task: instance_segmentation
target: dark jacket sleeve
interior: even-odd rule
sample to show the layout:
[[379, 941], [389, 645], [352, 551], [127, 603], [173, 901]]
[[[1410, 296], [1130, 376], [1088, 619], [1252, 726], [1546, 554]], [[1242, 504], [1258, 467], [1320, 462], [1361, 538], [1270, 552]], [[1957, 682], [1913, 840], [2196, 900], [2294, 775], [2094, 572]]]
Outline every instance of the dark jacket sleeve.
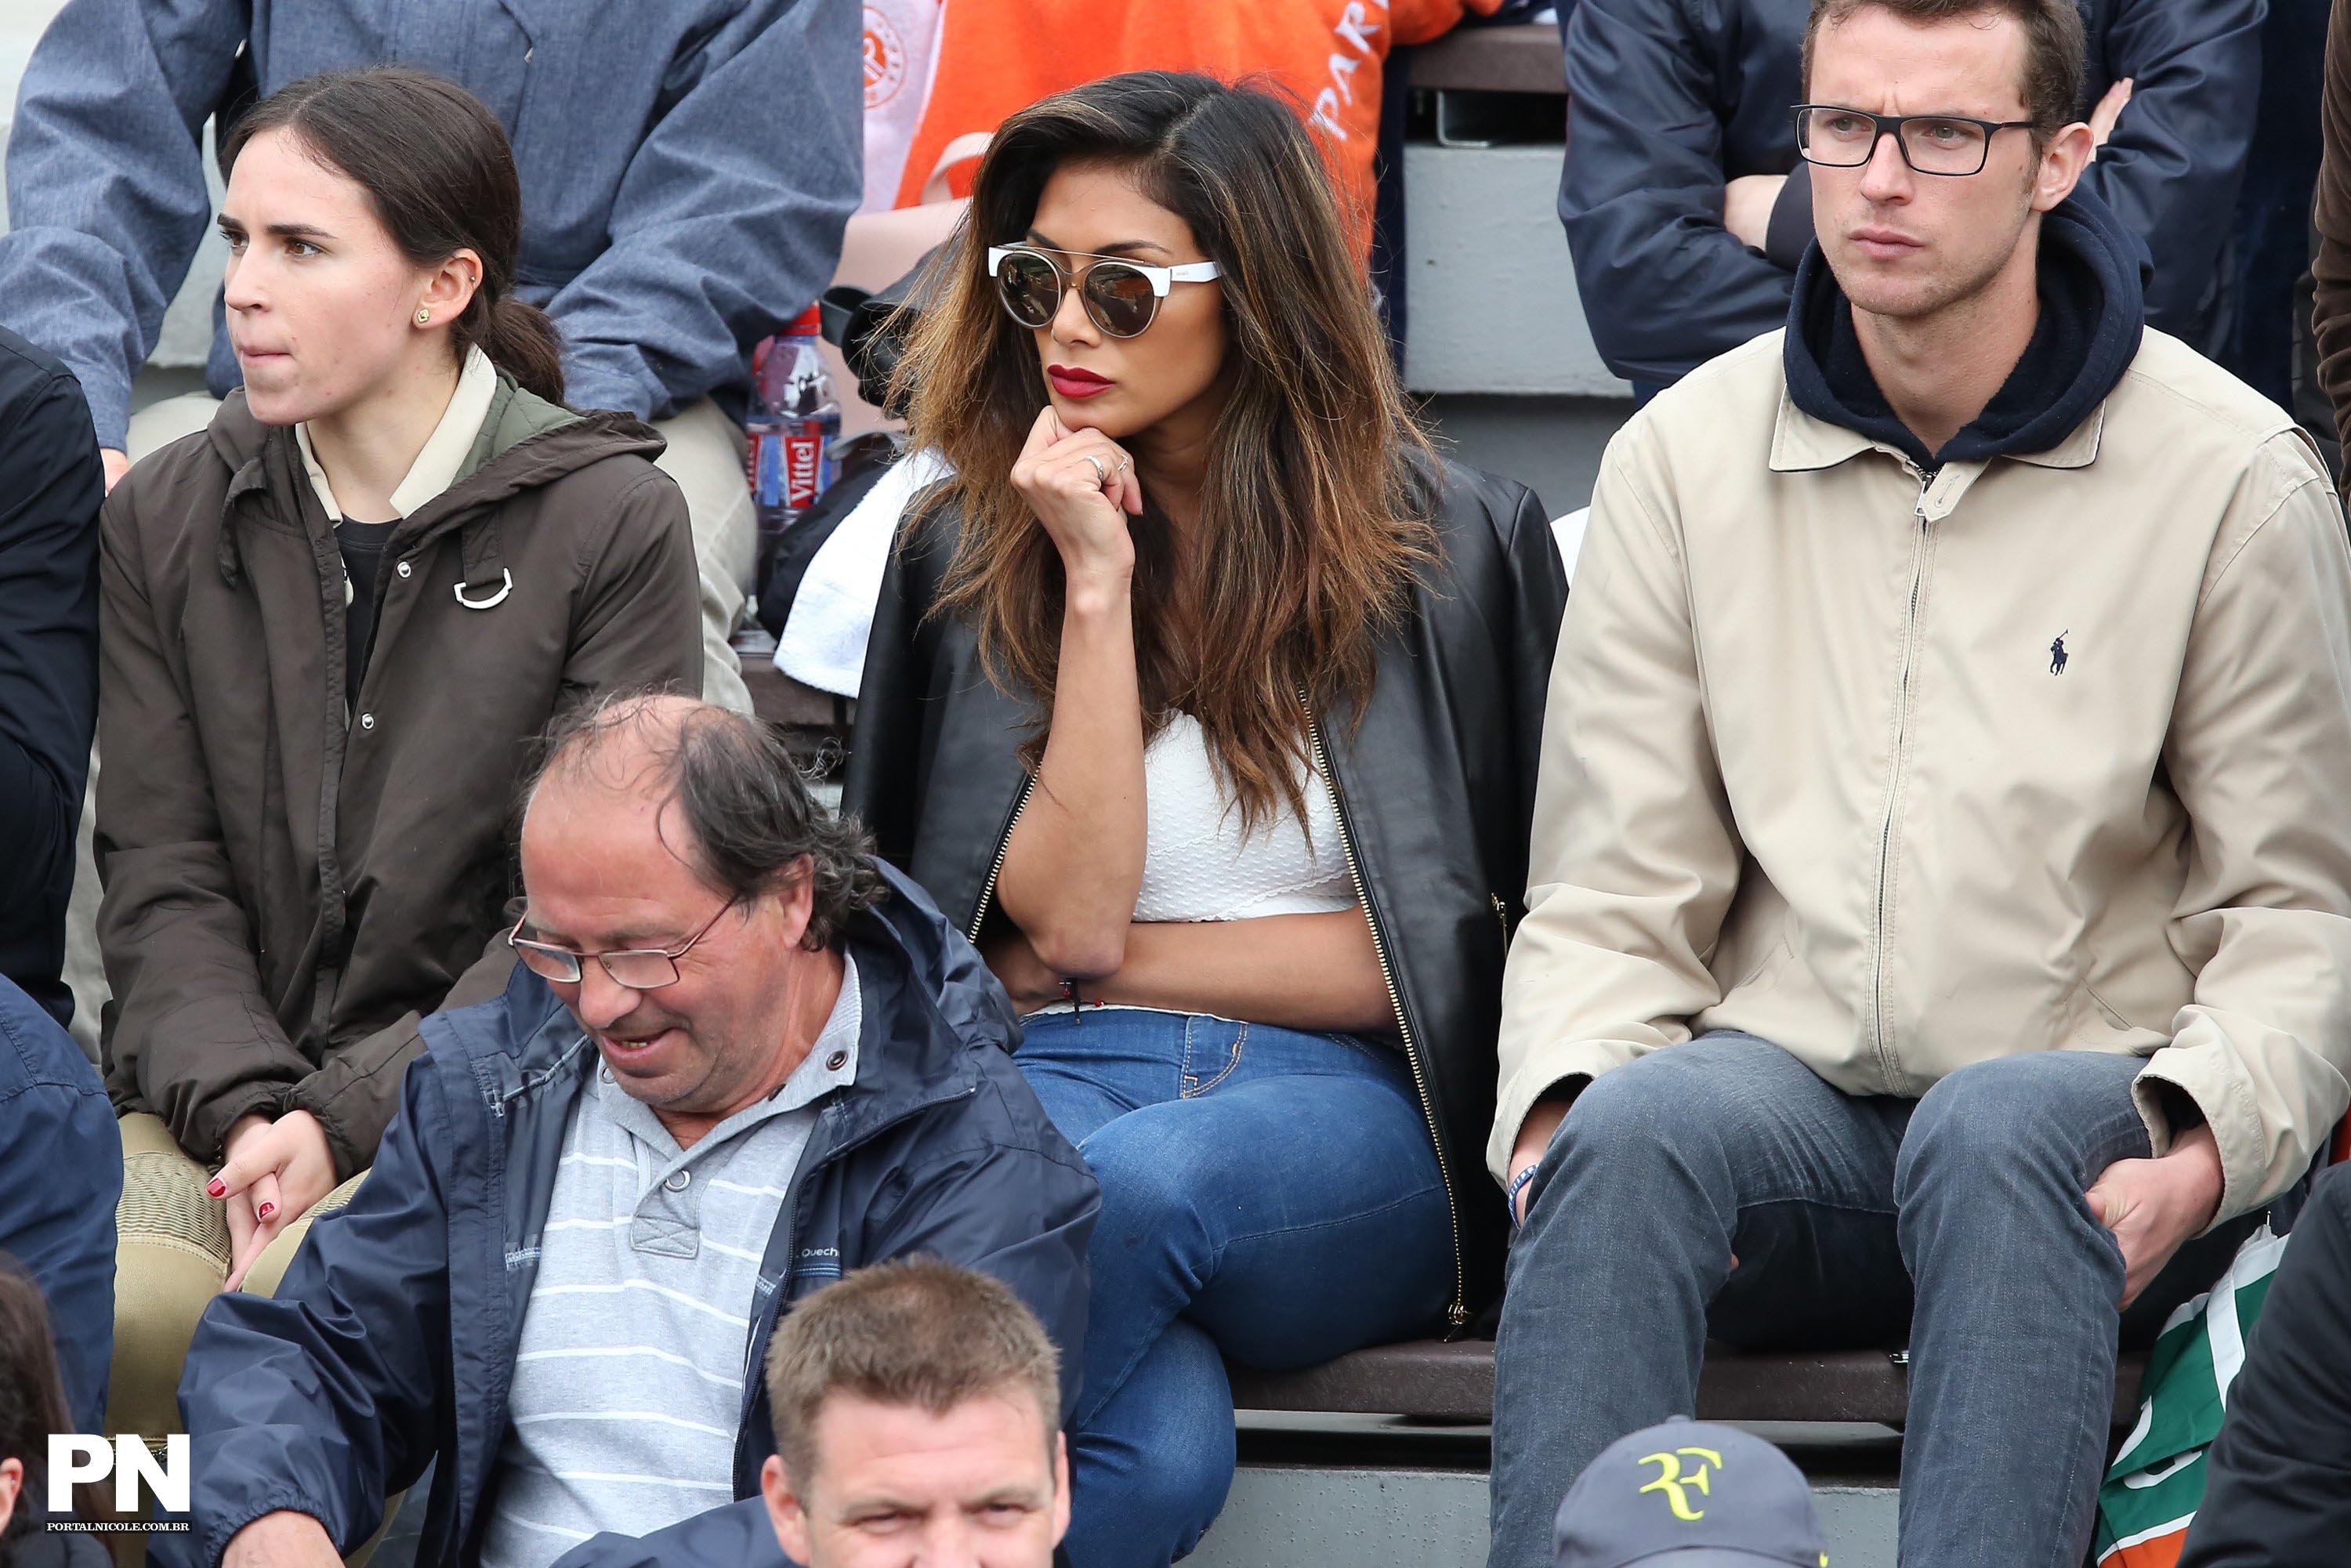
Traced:
[[1008, 1136], [975, 1124], [962, 1135], [950, 1135], [925, 1159], [896, 1173], [869, 1217], [864, 1255], [868, 1260], [928, 1255], [994, 1276], [1013, 1289], [1039, 1319], [1061, 1354], [1064, 1420], [1072, 1413], [1079, 1390], [1089, 1288], [1087, 1248], [1100, 1207], [1099, 1187], [1082, 1158], [1053, 1127], [1008, 1057], [992, 1066], [974, 1102], [996, 1101], [966, 1113], [968, 1123], [1008, 1121], [1017, 1131]]
[[371, 1174], [345, 1208], [317, 1219], [273, 1297], [230, 1291], [214, 1298], [197, 1328], [183, 1375], [179, 1401], [194, 1455], [190, 1535], [155, 1537], [160, 1561], [213, 1568], [237, 1531], [266, 1512], [287, 1509], [317, 1518], [344, 1556], [355, 1551], [381, 1523], [388, 1493], [413, 1486], [434, 1450], [438, 1412], [450, 1396], [453, 1371], [435, 1352], [450, 1343], [446, 1201], [434, 1149], [448, 1129], [434, 1075], [420, 1071], [404, 1076], [402, 1110], [385, 1131]]
[[832, 279], [847, 220], [862, 197], [861, 7], [852, 0], [759, 0], [731, 8], [737, 14], [674, 69], [679, 95], [646, 133], [615, 193], [604, 250], [554, 296], [547, 308], [564, 336], [571, 402], [656, 417], [742, 376], [747, 346], [784, 325]]
[[37, 1282], [48, 1307], [70, 1415], [78, 1432], [100, 1433], [107, 1402], [114, 1312], [115, 1215], [123, 1183], [117, 1124], [95, 1071], [72, 1039], [22, 991], [0, 978], [0, 1151], [6, 1169], [0, 1173], [0, 1249]]
[[604, 1531], [567, 1551], [551, 1568], [700, 1568], [719, 1563], [730, 1568], [786, 1568], [790, 1562], [782, 1552], [763, 1496], [754, 1496], [710, 1510], [638, 1538]]
[[0, 237], [0, 291], [11, 327], [68, 363], [83, 383], [100, 443], [120, 450], [126, 437], [132, 379], [157, 341], [167, 306], [189, 268], [212, 214], [201, 148], [202, 129], [225, 94], [249, 26], [250, 0], [69, 0], [43, 32], [25, 71], [6, 149], [7, 232]]
[[0, 347], [0, 375], [19, 392], [0, 413], [0, 971], [37, 991], [44, 1005], [62, 1001], [57, 981], [75, 843], [97, 708], [98, 664], [97, 518], [103, 497], [102, 476], [87, 407], [72, 377], [40, 368]]
[[1504, 538], [1512, 593], [1511, 705], [1520, 798], [1519, 838], [1523, 842], [1531, 831], [1543, 727], [1548, 708], [1552, 668], [1568, 594], [1568, 578], [1550, 517], [1538, 497], [1516, 486], [1518, 500]]
[[2327, 37], [2322, 120], [2324, 152], [2314, 211], [2314, 224], [2320, 236], [2313, 267], [2315, 288], [2313, 320], [2317, 350], [2316, 377], [2332, 406], [2338, 432], [2351, 451], [2351, 0], [2334, 0]]
[[279, 1025], [262, 989], [246, 915], [223, 846], [223, 832], [193, 714], [167, 651], [179, 633], [152, 600], [138, 509], [165, 503], [149, 493], [150, 465], [117, 486], [104, 507], [100, 532], [102, 680], [99, 731], [107, 763], [99, 772], [96, 853], [105, 887], [98, 934], [115, 1011], [108, 1040], [114, 1077], [127, 1076], [191, 1158], [216, 1164], [229, 1126], [248, 1111], [277, 1114], [288, 1090], [313, 1070]]
[[2105, 39], [2105, 64], [2111, 77], [2134, 80], [2132, 96], [2083, 180], [2147, 246], [2155, 268], [2146, 294], [2148, 324], [2194, 340], [2209, 329], [2207, 307], [2251, 147], [2261, 86], [2261, 33], [2267, 0], [2121, 0]]
[[[611, 690], [659, 685], [698, 696], [703, 665], [700, 638], [699, 583], [685, 504], [674, 482], [657, 470], [648, 472], [622, 496], [611, 529], [591, 537], [582, 596], [562, 677], [562, 700], [566, 705]], [[421, 1014], [412, 1012], [365, 1037], [339, 1046], [288, 1094], [288, 1104], [311, 1111], [325, 1129], [340, 1180], [368, 1167], [385, 1124], [398, 1104], [400, 1075], [423, 1048], [418, 1030]], [[489, 999], [501, 993], [512, 968], [512, 954], [501, 938], [493, 938], [440, 1002], [443, 1010]]]
[[2338, 1167], [2323, 1177], [2297, 1223], [2250, 1339], [2245, 1363], [2230, 1393], [2225, 1424], [2209, 1453], [2205, 1492], [2179, 1561], [2180, 1568], [2337, 1568], [2351, 1540], [2351, 1321], [2344, 1309], [2351, 1298], [2351, 1169]]
[[[412, 1010], [392, 1023], [329, 1055], [325, 1065], [296, 1085], [287, 1096], [287, 1108], [308, 1110], [319, 1122], [333, 1157], [338, 1184], [371, 1167], [389, 1110], [396, 1104], [398, 1084], [407, 1067], [425, 1048], [420, 1033], [423, 1013]], [[451, 1010], [491, 1000], [502, 995], [514, 968], [515, 955], [502, 930], [486, 943], [484, 954], [459, 976], [433, 1010]]]
[[1585, 316], [1601, 359], [1620, 377], [1652, 384], [1668, 384], [1706, 361], [1785, 324], [1792, 275], [1743, 245], [1722, 225], [1727, 179], [1711, 47], [1678, 0], [1583, 0], [1562, 17], [1569, 108], [1567, 153], [1559, 202]]
[[922, 695], [928, 686], [924, 619], [929, 606], [928, 584], [935, 576], [929, 534], [909, 532], [921, 525], [909, 522], [895, 539], [883, 577], [869, 635], [840, 809], [841, 815], [857, 819], [874, 838], [876, 853], [895, 866], [906, 866], [913, 849], [923, 727]]
[[590, 576], [575, 624], [562, 679], [566, 701], [581, 700], [605, 691], [659, 685], [698, 697], [703, 661], [700, 640], [699, 580], [686, 504], [674, 481], [656, 469], [632, 486], [621, 501], [616, 526], [591, 559]]

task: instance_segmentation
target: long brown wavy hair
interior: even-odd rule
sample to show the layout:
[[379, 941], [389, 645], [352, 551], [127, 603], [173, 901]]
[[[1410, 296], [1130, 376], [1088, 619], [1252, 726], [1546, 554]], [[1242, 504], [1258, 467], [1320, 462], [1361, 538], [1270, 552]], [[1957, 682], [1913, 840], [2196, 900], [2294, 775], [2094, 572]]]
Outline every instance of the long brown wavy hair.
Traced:
[[[955, 472], [917, 503], [917, 522], [952, 514], [960, 530], [935, 612], [969, 619], [988, 678], [1009, 692], [1016, 681], [1051, 709], [1065, 584], [1058, 550], [1008, 477], [1047, 393], [1032, 335], [1008, 317], [981, 263], [987, 246], [1024, 238], [1049, 176], [1066, 163], [1102, 164], [1127, 171], [1149, 198], [1182, 218], [1222, 277], [1228, 394], [1214, 427], [1194, 549], [1179, 562], [1167, 520], [1153, 507], [1134, 521], [1134, 629], [1146, 737], [1181, 710], [1197, 718], [1246, 834], [1286, 805], [1302, 821], [1306, 722], [1300, 693], [1323, 711], [1344, 700], [1359, 716], [1374, 679], [1375, 641], [1403, 617], [1418, 572], [1436, 559], [1429, 443], [1412, 416], [1324, 164], [1297, 114], [1272, 94], [1197, 75], [1136, 71], [1043, 99], [1002, 124], [978, 170], [968, 213], [939, 260], [896, 377], [914, 446], [935, 447]], [[1184, 589], [1194, 623], [1179, 637], [1169, 612]], [[1044, 748], [1041, 727], [1023, 747], [1032, 770]]]

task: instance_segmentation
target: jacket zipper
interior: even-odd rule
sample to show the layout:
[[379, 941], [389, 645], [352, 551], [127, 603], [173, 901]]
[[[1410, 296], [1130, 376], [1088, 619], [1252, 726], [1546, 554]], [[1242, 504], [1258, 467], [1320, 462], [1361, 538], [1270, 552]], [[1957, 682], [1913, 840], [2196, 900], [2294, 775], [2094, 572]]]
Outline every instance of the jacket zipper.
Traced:
[[1889, 1040], [1889, 1022], [1885, 984], [1890, 878], [1893, 867], [1895, 822], [1904, 771], [1918, 613], [1926, 566], [1928, 529], [1927, 499], [1934, 476], [1910, 465], [1920, 486], [1914, 507], [1913, 566], [1897, 688], [1896, 724], [1878, 856], [1871, 996], [1873, 1042], [1886, 1092], [1896, 1092], [1899, 1076]]
[[1035, 774], [1030, 774], [1026, 779], [1001, 831], [972, 917], [966, 934], [967, 940], [977, 944], [1006, 858], [1011, 835], [1036, 784]]
[[910, 1106], [852, 1137], [822, 1151], [795, 1168], [778, 1208], [778, 1223], [784, 1227], [785, 1244], [775, 1285], [766, 1301], [755, 1303], [756, 1316], [746, 1343], [745, 1377], [737, 1426], [746, 1427], [759, 1387], [755, 1362], [789, 1301], [788, 1290], [792, 1272], [792, 1248], [805, 1228], [800, 1210], [808, 1180], [860, 1148], [912, 1120], [934, 1110], [972, 1097], [979, 1089], [975, 1085]]
[[1387, 942], [1360, 866], [1344, 797], [1328, 763], [1319, 725], [1303, 688], [1297, 695], [1306, 716], [1311, 751], [1315, 767], [1330, 789], [1348, 871], [1374, 944], [1374, 950], [1433, 1147], [1437, 1155], [1452, 1242], [1454, 1285], [1445, 1315], [1453, 1334], [1467, 1325], [1469, 1314], [1466, 1303], [1466, 1272], [1458, 1207], [1449, 1173], [1444, 1163], [1442, 1140], [1418, 1048], [1415, 1041], [1391, 961]]

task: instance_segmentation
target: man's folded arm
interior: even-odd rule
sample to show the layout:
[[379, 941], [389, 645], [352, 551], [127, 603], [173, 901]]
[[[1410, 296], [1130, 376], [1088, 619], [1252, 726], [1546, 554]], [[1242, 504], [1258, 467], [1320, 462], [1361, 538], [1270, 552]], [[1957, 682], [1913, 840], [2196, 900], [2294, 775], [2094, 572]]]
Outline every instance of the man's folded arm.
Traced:
[[1732, 235], [1723, 224], [1728, 170], [1708, 40], [1695, 36], [1685, 6], [1651, 0], [1582, 0], [1562, 21], [1571, 126], [1559, 206], [1593, 340], [1611, 371], [1636, 382], [1670, 383], [1708, 360], [1785, 323], [1792, 274]]

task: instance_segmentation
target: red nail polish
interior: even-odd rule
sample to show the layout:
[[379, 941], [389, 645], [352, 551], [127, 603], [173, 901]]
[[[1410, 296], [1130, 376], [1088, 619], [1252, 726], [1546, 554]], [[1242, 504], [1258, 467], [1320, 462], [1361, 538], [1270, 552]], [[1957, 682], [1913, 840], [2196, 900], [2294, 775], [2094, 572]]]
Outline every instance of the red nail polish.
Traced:
[[276, 1206], [272, 1204], [263, 1204], [257, 1211], [257, 1218], [264, 1221], [268, 1220], [276, 1211]]
[[208, 1193], [212, 1197], [218, 1198], [225, 1196], [225, 1182], [219, 1179], [214, 1179], [208, 1188]]

